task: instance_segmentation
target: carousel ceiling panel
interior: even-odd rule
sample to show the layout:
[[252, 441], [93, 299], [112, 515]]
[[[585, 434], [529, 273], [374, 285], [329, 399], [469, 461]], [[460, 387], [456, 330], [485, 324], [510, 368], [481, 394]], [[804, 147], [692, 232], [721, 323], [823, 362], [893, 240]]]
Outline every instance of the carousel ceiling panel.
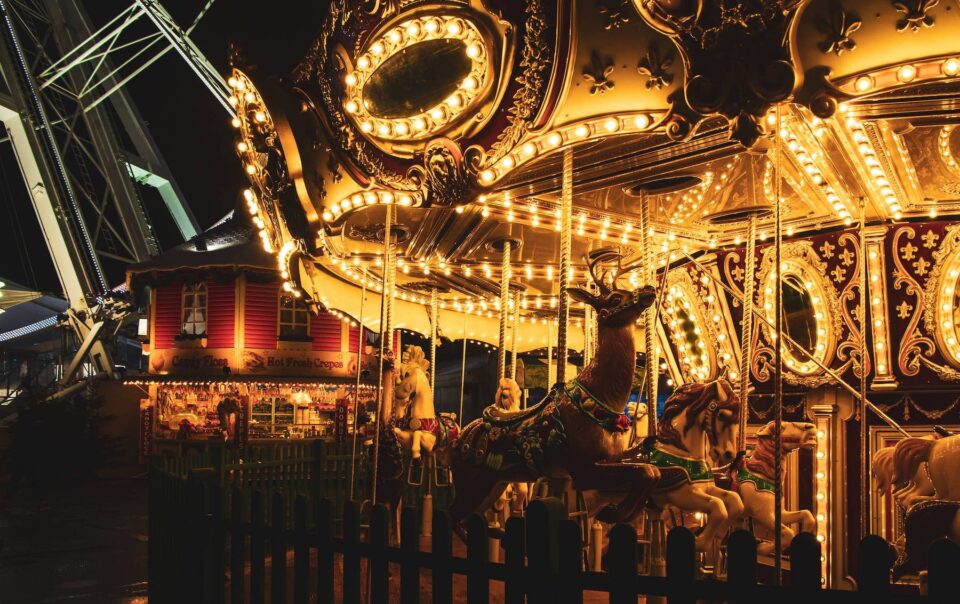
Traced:
[[[921, 1], [893, 2], [886, 0], [864, 0], [841, 2], [834, 0], [814, 0], [805, 7], [799, 19], [795, 39], [797, 58], [809, 77], [826, 76], [831, 82], [842, 84], [852, 94], [870, 93], [877, 86], [903, 85], [921, 77], [948, 75], [939, 73], [943, 65], [933, 64], [923, 67], [923, 74], [916, 68], [878, 72], [881, 68], [912, 64], [921, 59], [948, 56], [957, 53], [957, 33], [960, 28], [960, 11], [954, 2]], [[864, 79], [854, 78], [861, 75]]]
[[580, 122], [599, 116], [634, 113], [638, 111], [665, 113], [672, 103], [667, 98], [682, 86], [683, 62], [672, 42], [645, 23], [629, 3], [623, 0], [602, 0], [595, 2], [576, 2], [573, 20], [573, 49], [567, 69], [563, 96], [553, 115], [552, 123], [554, 127]]
[[960, 129], [951, 124], [937, 126], [923, 126], [901, 133], [899, 137], [905, 147], [907, 160], [914, 169], [911, 175], [919, 187], [920, 194], [925, 201], [932, 201], [938, 204], [960, 204]]

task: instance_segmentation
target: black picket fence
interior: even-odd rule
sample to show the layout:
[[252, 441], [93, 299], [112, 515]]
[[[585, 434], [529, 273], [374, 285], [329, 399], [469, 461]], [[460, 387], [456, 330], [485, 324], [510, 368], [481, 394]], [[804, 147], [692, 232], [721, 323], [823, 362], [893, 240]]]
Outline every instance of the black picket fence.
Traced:
[[801, 534], [792, 542], [790, 584], [783, 587], [757, 585], [758, 568], [755, 539], [743, 530], [730, 535], [727, 546], [727, 581], [697, 580], [694, 536], [682, 527], [669, 531], [666, 546], [666, 578], [637, 575], [637, 535], [630, 525], [616, 525], [610, 533], [607, 572], [584, 572], [580, 524], [566, 518], [566, 508], [557, 498], [531, 501], [524, 518], [510, 518], [503, 537], [504, 563], [489, 561], [488, 527], [481, 517], [473, 516], [466, 522], [466, 558], [453, 555], [453, 526], [443, 510], [434, 513], [430, 552], [420, 551], [419, 512], [409, 507], [402, 511], [400, 547], [390, 546], [388, 510], [379, 505], [362, 514], [357, 502], [345, 502], [340, 531], [335, 530], [333, 501], [303, 493], [289, 499], [281, 493], [245, 492], [234, 486], [227, 507], [225, 493], [211, 481], [172, 475], [155, 466], [150, 481], [149, 596], [153, 602], [370, 602], [378, 604], [391, 602], [391, 574], [401, 604], [420, 602], [422, 569], [429, 572], [429, 588], [434, 604], [454, 602], [454, 575], [465, 575], [467, 604], [489, 603], [492, 582], [502, 582], [504, 603], [583, 602], [585, 590], [609, 594], [610, 604], [637, 603], [637, 595], [666, 596], [668, 603], [784, 601], [861, 603], [865, 596], [876, 602], [955, 601], [960, 591], [960, 546], [943, 539], [930, 549], [929, 597], [893, 593], [889, 580], [890, 546], [877, 536], [866, 537], [859, 546], [858, 592], [821, 589], [820, 545], [811, 534]]

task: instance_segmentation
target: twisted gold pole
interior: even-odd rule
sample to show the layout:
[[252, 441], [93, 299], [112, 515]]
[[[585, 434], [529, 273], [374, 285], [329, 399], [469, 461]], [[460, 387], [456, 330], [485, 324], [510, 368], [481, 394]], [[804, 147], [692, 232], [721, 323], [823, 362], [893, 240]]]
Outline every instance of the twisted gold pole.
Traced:
[[[657, 436], [657, 398], [659, 367], [659, 361], [656, 346], [656, 334], [657, 312], [656, 305], [652, 305], [644, 311], [645, 341], [645, 372], [648, 431], [648, 436]], [[652, 227], [650, 222], [648, 198], [643, 194], [640, 199], [640, 215], [641, 249], [644, 260], [644, 267], [643, 276], [646, 284], [654, 285], [656, 281], [656, 263]], [[663, 275], [666, 280], [666, 268]]]
[[861, 511], [860, 515], [861, 525], [861, 539], [867, 536], [870, 531], [869, 509], [870, 505], [870, 465], [868, 456], [866, 399], [867, 401], [867, 379], [868, 363], [867, 332], [869, 325], [867, 312], [869, 295], [868, 287], [865, 224], [865, 198], [860, 198], [860, 209], [859, 239], [861, 272], [860, 277], [860, 315], [859, 320], [860, 332], [860, 403], [859, 407], [860, 419], [859, 429], [860, 449], [861, 486], [860, 490], [861, 500]]
[[557, 382], [566, 383], [566, 367], [568, 355], [567, 334], [569, 318], [569, 302], [567, 293], [570, 277], [570, 268], [573, 190], [573, 149], [568, 147], [564, 149], [562, 177], [561, 204], [561, 227], [559, 277], [559, 302], [558, 307], [559, 322], [558, 329]]
[[744, 451], [746, 447], [746, 435], [749, 412], [749, 395], [753, 316], [753, 311], [755, 280], [755, 248], [757, 224], [757, 215], [752, 215], [749, 222], [745, 253], [745, 271], [743, 293], [743, 314], [741, 322], [740, 369], [740, 387], [739, 394], [741, 402], [741, 409], [739, 421], [738, 446], [738, 451]]
[[385, 384], [384, 365], [384, 359], [387, 352], [392, 346], [392, 320], [393, 284], [395, 264], [392, 259], [392, 205], [387, 204], [386, 208], [384, 238], [383, 291], [381, 299], [381, 308], [379, 372], [379, 386], [377, 418], [378, 426], [375, 432], [372, 477], [371, 501], [376, 503], [380, 438], [380, 423], [384, 421], [383, 414], [384, 405], [383, 396]]
[[505, 377], [506, 373], [506, 330], [509, 314], [509, 284], [511, 276], [511, 266], [510, 262], [511, 252], [511, 241], [506, 238], [503, 242], [500, 293], [499, 334], [498, 367], [498, 379]]
[[776, 336], [775, 359], [775, 440], [774, 453], [775, 457], [774, 478], [775, 503], [774, 512], [774, 542], [775, 584], [780, 586], [782, 579], [782, 511], [783, 501], [782, 470], [783, 453], [782, 449], [783, 393], [782, 382], [783, 358], [783, 325], [782, 222], [782, 165], [781, 104], [776, 105], [776, 129], [775, 136], [776, 142], [775, 187], [776, 191], [775, 220], [775, 272], [776, 276], [775, 295], [775, 330]]
[[[431, 305], [430, 309], [431, 315], [431, 329], [430, 356], [431, 360], [430, 377], [430, 383], [431, 391], [436, 397], [436, 370], [437, 366], [436, 353], [436, 344], [438, 333], [438, 296], [436, 286], [431, 289]], [[434, 404], [437, 404], [435, 399]]]
[[514, 305], [512, 317], [511, 350], [511, 354], [510, 377], [515, 380], [517, 379], [517, 354], [518, 338], [517, 338], [521, 297], [521, 293], [517, 291], [514, 297]]
[[361, 269], [363, 277], [362, 281], [362, 291], [358, 317], [359, 327], [356, 380], [354, 398], [354, 420], [351, 459], [351, 468], [349, 492], [349, 498], [352, 502], [354, 496], [358, 421], [360, 411], [359, 408], [359, 392], [361, 377], [361, 364], [364, 339], [364, 332], [363, 317], [367, 278], [365, 269]]

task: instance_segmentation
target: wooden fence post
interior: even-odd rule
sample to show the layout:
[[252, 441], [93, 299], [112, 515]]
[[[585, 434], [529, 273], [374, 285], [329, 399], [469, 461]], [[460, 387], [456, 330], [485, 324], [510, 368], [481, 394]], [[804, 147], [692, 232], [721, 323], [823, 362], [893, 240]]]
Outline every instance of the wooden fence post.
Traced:
[[745, 530], [737, 530], [730, 535], [727, 542], [728, 562], [728, 576], [727, 581], [736, 595], [735, 602], [747, 602], [752, 600], [748, 595], [757, 581], [757, 551], [756, 540], [752, 534]]
[[419, 604], [420, 579], [419, 554], [419, 534], [417, 525], [418, 515], [414, 507], [404, 507], [401, 513], [401, 549], [402, 553], [401, 560], [401, 604]]
[[230, 591], [232, 604], [241, 604], [244, 599], [244, 568], [246, 541], [246, 536], [244, 523], [242, 491], [236, 485], [232, 490], [231, 500], [230, 531], [230, 565], [231, 571]]
[[451, 604], [453, 600], [453, 593], [451, 525], [450, 517], [445, 510], [435, 510], [433, 524], [432, 546], [433, 568], [432, 576], [433, 604]]
[[889, 591], [890, 570], [894, 561], [895, 555], [890, 545], [883, 539], [876, 535], [869, 535], [860, 541], [857, 575], [858, 592], [875, 597], [882, 596]]
[[184, 557], [189, 561], [185, 584], [186, 589], [185, 600], [190, 601], [204, 602], [209, 600], [209, 594], [205, 594], [204, 590], [206, 582], [205, 570], [207, 566], [210, 543], [209, 534], [209, 524], [205, 507], [203, 483], [196, 479], [190, 479], [187, 483], [187, 501], [189, 518], [186, 526], [190, 528], [187, 537], [187, 546]]
[[347, 501], [344, 506], [343, 527], [343, 539], [344, 545], [343, 558], [343, 602], [360, 602], [360, 554], [359, 550], [360, 534], [360, 518], [358, 506], [355, 501]]
[[822, 589], [821, 564], [821, 545], [813, 533], [803, 532], [795, 536], [790, 545], [791, 579], [791, 586], [797, 590], [815, 591]]
[[322, 479], [323, 475], [324, 452], [323, 448], [324, 444], [322, 439], [315, 439], [311, 445], [312, 449], [311, 470], [311, 491], [315, 501], [320, 501], [325, 494], [323, 492], [323, 483]]
[[523, 519], [518, 517], [512, 517], [507, 520], [503, 540], [503, 545], [505, 552], [506, 578], [505, 585], [505, 604], [523, 604], [525, 597], [525, 586], [524, 539], [525, 523]]
[[526, 551], [528, 559], [527, 575], [528, 579], [527, 585], [528, 597], [531, 604], [537, 604], [556, 601], [558, 563], [559, 523], [566, 518], [566, 508], [558, 498], [548, 497], [532, 501], [528, 506], [526, 521]]
[[254, 491], [251, 498], [250, 511], [250, 584], [251, 594], [250, 598], [251, 604], [260, 604], [264, 602], [265, 592], [265, 559], [266, 555], [265, 548], [264, 506], [263, 495], [260, 491]]
[[373, 507], [371, 521], [369, 541], [371, 548], [370, 564], [371, 568], [371, 595], [370, 600], [372, 604], [389, 604], [389, 580], [387, 551], [389, 535], [389, 512], [383, 504], [377, 504]]
[[635, 604], [637, 600], [635, 581], [637, 570], [637, 536], [635, 528], [626, 524], [617, 524], [611, 529], [609, 538], [608, 561], [610, 596], [609, 600], [610, 604]]
[[286, 558], [287, 548], [285, 529], [285, 509], [284, 496], [279, 492], [275, 492], [272, 498], [271, 521], [271, 602], [286, 602], [286, 574], [287, 562]]
[[466, 523], [467, 535], [467, 559], [468, 563], [467, 586], [467, 604], [488, 604], [489, 598], [489, 579], [487, 573], [487, 566], [489, 550], [487, 539], [487, 524], [485, 519], [476, 514], [469, 516]]
[[309, 598], [309, 573], [310, 557], [307, 522], [306, 501], [304, 495], [296, 497], [294, 515], [294, 602], [298, 604], [305, 604]]
[[696, 553], [694, 536], [689, 530], [681, 525], [670, 530], [667, 536], [666, 571], [670, 586], [670, 594], [667, 601], [671, 604], [692, 604], [694, 600], [691, 590], [696, 576]]
[[332, 502], [328, 499], [316, 499], [315, 520], [317, 529], [318, 569], [318, 601], [323, 602], [334, 602], [334, 512]]
[[210, 518], [210, 536], [211, 536], [209, 561], [212, 569], [208, 574], [209, 581], [207, 587], [210, 596], [207, 601], [216, 604], [221, 604], [224, 600], [224, 581], [226, 538], [226, 529], [224, 511], [224, 500], [222, 487], [216, 483], [211, 485], [212, 489], [211, 505], [212, 511]]
[[582, 580], [583, 549], [580, 522], [568, 519], [560, 524], [559, 545], [559, 601], [570, 604], [583, 604]]
[[942, 602], [955, 601], [960, 593], [960, 545], [947, 538], [942, 538], [931, 544], [928, 554], [928, 594], [932, 600]]

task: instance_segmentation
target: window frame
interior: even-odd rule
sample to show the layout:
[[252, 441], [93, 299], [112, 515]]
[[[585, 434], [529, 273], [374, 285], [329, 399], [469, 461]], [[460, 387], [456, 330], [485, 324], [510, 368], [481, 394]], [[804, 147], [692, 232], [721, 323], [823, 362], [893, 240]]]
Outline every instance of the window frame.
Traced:
[[[312, 341], [310, 311], [303, 299], [281, 289], [278, 294], [277, 311], [277, 338], [281, 341], [304, 342]], [[284, 309], [284, 299], [289, 299], [292, 303], [289, 309]], [[284, 312], [291, 312], [291, 320], [284, 321]], [[302, 329], [302, 333], [298, 332], [297, 329]], [[288, 332], [284, 333], [286, 327]]]
[[[187, 283], [183, 285], [181, 292], [180, 332], [182, 336], [193, 337], [202, 337], [207, 335], [209, 324], [209, 291], [205, 282], [200, 281], [195, 283]], [[203, 304], [198, 305], [198, 296], [202, 296]], [[204, 326], [201, 331], [196, 330], [199, 325]], [[197, 315], [202, 315], [202, 319], [198, 320]], [[186, 302], [191, 299], [190, 305]], [[188, 325], [192, 326], [189, 330]]]

